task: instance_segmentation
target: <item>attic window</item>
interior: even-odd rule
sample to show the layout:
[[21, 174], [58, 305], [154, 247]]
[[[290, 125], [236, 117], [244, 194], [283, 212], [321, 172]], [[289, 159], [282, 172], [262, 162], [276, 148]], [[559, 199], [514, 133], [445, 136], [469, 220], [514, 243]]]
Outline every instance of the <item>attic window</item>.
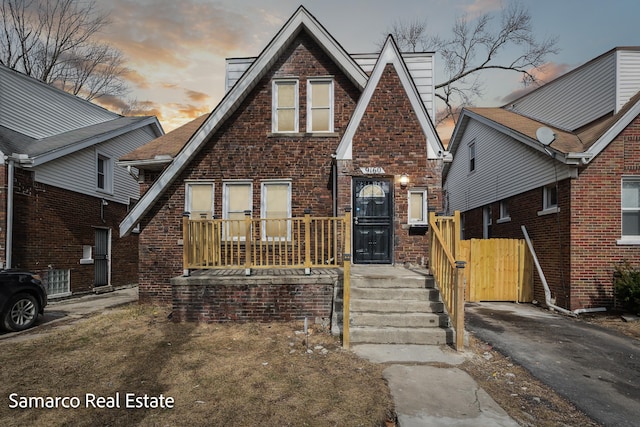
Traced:
[[272, 87], [273, 94], [272, 107], [273, 111], [272, 118], [272, 129], [274, 133], [298, 132], [298, 80], [288, 79], [286, 80], [274, 80]]
[[308, 81], [307, 96], [307, 132], [333, 132], [333, 79], [311, 79]]

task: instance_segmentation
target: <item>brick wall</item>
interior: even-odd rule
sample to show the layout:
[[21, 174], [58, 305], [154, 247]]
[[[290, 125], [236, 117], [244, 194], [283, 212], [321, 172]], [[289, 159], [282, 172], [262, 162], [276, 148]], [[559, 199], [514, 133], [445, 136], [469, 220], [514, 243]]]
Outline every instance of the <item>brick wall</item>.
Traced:
[[[303, 32], [286, 50], [252, 92], [216, 133], [212, 135], [182, 174], [173, 182], [143, 221], [140, 239], [140, 301], [170, 304], [172, 297], [169, 279], [182, 274], [182, 246], [177, 243], [182, 239], [181, 220], [184, 209], [184, 181], [199, 179], [213, 180], [215, 184], [214, 195], [214, 215], [222, 216], [222, 182], [231, 179], [251, 179], [253, 183], [253, 216], [260, 216], [260, 182], [265, 179], [292, 179], [292, 215], [298, 217], [303, 215], [306, 208], [315, 216], [333, 216], [331, 173], [332, 155], [335, 151], [354, 108], [359, 91], [313, 41]], [[335, 133], [324, 136], [305, 134], [306, 124], [307, 77], [330, 76], [334, 76], [334, 123]], [[271, 83], [274, 77], [299, 77], [299, 134], [290, 135], [272, 134], [271, 122], [272, 90]], [[148, 182], [142, 188], [148, 188]]]
[[138, 237], [134, 234], [122, 239], [118, 237], [118, 227], [127, 212], [127, 206], [113, 202], [104, 207], [104, 222], [101, 217], [101, 199], [38, 183], [33, 181], [33, 173], [22, 169], [15, 169], [14, 210], [14, 221], [12, 266], [33, 271], [46, 277], [47, 269], [70, 269], [71, 289], [73, 293], [92, 291], [94, 284], [94, 265], [80, 265], [83, 245], [95, 246], [95, 227], [112, 229], [111, 250], [111, 285], [116, 286], [128, 285], [137, 283]]
[[331, 315], [334, 287], [337, 283], [337, 276], [325, 275], [314, 277], [296, 276], [282, 276], [274, 278], [256, 277], [180, 277], [172, 279], [173, 321], [216, 322], [239, 321], [287, 321], [305, 319], [330, 319]]

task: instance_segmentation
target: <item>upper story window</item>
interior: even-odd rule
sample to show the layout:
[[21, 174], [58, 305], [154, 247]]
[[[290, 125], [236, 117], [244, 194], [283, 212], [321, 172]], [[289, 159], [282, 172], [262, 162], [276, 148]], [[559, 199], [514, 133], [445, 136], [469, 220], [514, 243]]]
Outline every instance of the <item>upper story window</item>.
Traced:
[[409, 215], [408, 220], [409, 224], [419, 225], [424, 225], [428, 223], [427, 206], [427, 189], [416, 189], [409, 191], [409, 202], [408, 206], [409, 210]]
[[472, 141], [468, 146], [469, 168], [469, 172], [474, 172], [476, 169], [476, 150], [475, 141]]
[[629, 238], [640, 239], [640, 177], [624, 177], [622, 180], [622, 195], [621, 199], [622, 215], [622, 238]]
[[294, 79], [285, 79], [283, 80], [274, 80], [272, 88], [273, 93], [272, 108], [272, 131], [275, 133], [294, 132], [298, 132], [298, 80]]
[[189, 182], [186, 184], [185, 199], [185, 211], [190, 213], [190, 219], [211, 219], [213, 215], [214, 203], [214, 184], [210, 182]]
[[101, 154], [97, 154], [96, 159], [96, 188], [100, 191], [108, 193], [113, 193], [113, 162], [111, 158], [107, 156]]
[[334, 102], [333, 97], [333, 79], [324, 78], [322, 79], [311, 79], [308, 81], [307, 96], [307, 132], [334, 132], [333, 119], [333, 106]]

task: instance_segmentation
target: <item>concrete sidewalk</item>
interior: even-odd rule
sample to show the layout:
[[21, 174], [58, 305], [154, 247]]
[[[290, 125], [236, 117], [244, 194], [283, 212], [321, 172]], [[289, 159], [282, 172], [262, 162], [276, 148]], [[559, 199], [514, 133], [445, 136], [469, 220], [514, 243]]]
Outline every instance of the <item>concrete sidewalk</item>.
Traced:
[[373, 344], [353, 345], [352, 351], [359, 356], [376, 363], [390, 364], [382, 373], [390, 386], [400, 427], [447, 426], [470, 427], [519, 426], [477, 383], [473, 378], [456, 366], [462, 363], [468, 355], [444, 347], [420, 345]]

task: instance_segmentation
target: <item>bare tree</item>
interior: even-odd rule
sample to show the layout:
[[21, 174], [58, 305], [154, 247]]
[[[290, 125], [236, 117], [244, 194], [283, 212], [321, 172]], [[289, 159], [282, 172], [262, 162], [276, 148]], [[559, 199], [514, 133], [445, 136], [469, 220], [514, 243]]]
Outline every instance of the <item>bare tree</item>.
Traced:
[[72, 93], [90, 100], [107, 95], [119, 96], [128, 93], [123, 77], [129, 71], [124, 65], [124, 58], [120, 51], [110, 46], [96, 41], [96, 36], [109, 22], [107, 15], [99, 12], [96, 8], [95, 0], [84, 1], [76, 0], [0, 0], [0, 64]]
[[[492, 27], [495, 17], [487, 12], [470, 21], [466, 15], [456, 18], [450, 38], [432, 37], [427, 34], [426, 24], [414, 20], [406, 23], [394, 24], [391, 32], [402, 50], [415, 52], [418, 45], [423, 50], [434, 50], [443, 58], [445, 80], [435, 83], [436, 95], [445, 105], [444, 111], [437, 120], [438, 123], [450, 117], [455, 119], [462, 107], [470, 105], [473, 100], [482, 94], [481, 72], [488, 70], [508, 70], [521, 74], [523, 85], [539, 82], [533, 70], [542, 66], [548, 56], [557, 53], [557, 38], [551, 37], [538, 40], [533, 32], [531, 14], [519, 2], [511, 2], [501, 11], [500, 26]], [[516, 48], [509, 50], [517, 53], [504, 53], [509, 48]]]

